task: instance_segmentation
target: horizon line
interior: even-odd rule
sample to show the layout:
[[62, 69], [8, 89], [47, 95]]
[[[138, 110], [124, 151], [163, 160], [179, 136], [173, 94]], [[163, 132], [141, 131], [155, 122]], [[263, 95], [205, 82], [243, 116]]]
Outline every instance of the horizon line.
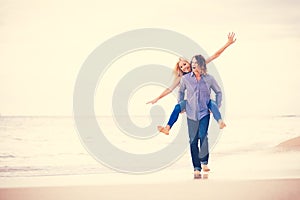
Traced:
[[[61, 118], [74, 118], [74, 115], [19, 115], [21, 114], [15, 115], [4, 115], [0, 114], [0, 118], [5, 117], [18, 118], [30, 118], [30, 117], [34, 118], [38, 117], [43, 118], [56, 118], [54, 117]], [[300, 114], [288, 114], [268, 115], [264, 115], [247, 114], [243, 115], [230, 115], [233, 117], [282, 117], [287, 118], [300, 117]], [[151, 117], [151, 115], [130, 115], [130, 117]], [[112, 117], [115, 115], [97, 115], [96, 118], [101, 117]], [[126, 117], [129, 115], [119, 115], [118, 116]], [[95, 117], [93, 116], [81, 116], [84, 117]], [[156, 116], [166, 116], [164, 115], [153, 115]]]

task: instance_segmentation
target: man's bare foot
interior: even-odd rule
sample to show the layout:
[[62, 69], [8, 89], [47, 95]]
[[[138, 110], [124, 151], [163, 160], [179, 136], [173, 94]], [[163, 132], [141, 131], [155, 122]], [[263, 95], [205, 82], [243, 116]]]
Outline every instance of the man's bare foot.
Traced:
[[203, 171], [205, 172], [209, 172], [210, 170], [207, 165], [201, 165]]
[[169, 133], [170, 127], [169, 129], [167, 125], [166, 127], [161, 126], [157, 126], [157, 129], [161, 132], [167, 135], [169, 135]]
[[201, 179], [201, 172], [199, 170], [195, 170], [194, 173], [194, 179]]
[[220, 130], [221, 128], [222, 130], [225, 126], [226, 128], [226, 125], [222, 119], [221, 118], [218, 122]]
[[203, 175], [202, 173], [202, 179], [208, 179], [208, 175], [210, 175], [208, 173], [204, 173]]

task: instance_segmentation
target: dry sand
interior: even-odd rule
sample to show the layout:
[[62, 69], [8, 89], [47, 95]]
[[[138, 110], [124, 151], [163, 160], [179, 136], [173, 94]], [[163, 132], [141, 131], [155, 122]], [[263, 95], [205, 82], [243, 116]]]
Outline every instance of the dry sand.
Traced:
[[293, 200], [300, 199], [300, 179], [292, 179], [288, 180], [278, 180], [226, 181], [194, 180], [184, 182], [180, 182], [159, 184], [120, 185], [102, 186], [93, 186], [49, 187], [13, 188], [0, 190], [0, 200], [56, 200], [60, 199], [69, 200], [117, 199], [130, 200], [136, 199], [151, 200], [155, 199], [160, 200], [165, 200], [170, 199], [174, 200], [195, 199], [206, 199], [251, 200], [266, 200], [289, 199]]
[[300, 135], [299, 137], [293, 138], [289, 140], [283, 142], [278, 145], [277, 144], [277, 148], [283, 149], [287, 150], [300, 151]]

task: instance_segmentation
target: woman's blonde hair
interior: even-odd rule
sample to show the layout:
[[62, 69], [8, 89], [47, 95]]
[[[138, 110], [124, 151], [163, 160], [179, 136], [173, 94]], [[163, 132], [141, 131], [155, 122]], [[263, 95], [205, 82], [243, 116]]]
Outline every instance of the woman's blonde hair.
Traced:
[[179, 77], [183, 75], [183, 72], [180, 68], [179, 64], [181, 61], [185, 61], [185, 62], [189, 63], [189, 61], [182, 57], [180, 57], [178, 62], [176, 64], [173, 71], [174, 73], [174, 75]]

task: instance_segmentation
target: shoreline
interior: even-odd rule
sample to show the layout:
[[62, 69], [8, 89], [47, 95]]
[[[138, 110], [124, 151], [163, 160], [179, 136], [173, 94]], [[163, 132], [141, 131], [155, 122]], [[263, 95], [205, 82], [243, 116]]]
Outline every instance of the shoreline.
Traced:
[[[237, 154], [225, 154], [219, 157], [218, 152], [212, 153], [212, 158], [209, 164], [210, 169], [208, 181], [236, 181], [281, 180], [287, 179], [290, 180], [296, 180], [300, 179], [300, 152], [298, 147], [300, 146], [300, 137], [296, 137], [291, 139], [284, 141], [272, 148], [260, 151], [248, 151]], [[186, 157], [183, 157], [177, 161], [177, 163], [159, 171], [142, 174], [134, 174], [120, 173], [109, 169], [104, 173], [78, 174], [60, 175], [26, 176], [10, 177], [0, 177], [0, 188], [15, 188], [38, 187], [58, 187], [73, 186], [96, 185], [118, 185], [151, 184], [170, 183], [190, 181], [193, 176], [192, 167], [187, 153]], [[234, 166], [227, 164], [232, 162]], [[180, 164], [180, 167], [175, 166]]]
[[[187, 182], [193, 180], [193, 173], [191, 168], [184, 169], [167, 169], [152, 173], [146, 174], [129, 174], [116, 172], [112, 172], [100, 174], [67, 175], [44, 176], [28, 177], [0, 177], [0, 189], [36, 188], [43, 187], [66, 187], [89, 186], [93, 185], [102, 186], [132, 185], [149, 184], [173, 184]], [[271, 169], [263, 168], [259, 169], [248, 166], [248, 168], [232, 169], [220, 168], [219, 166], [224, 162], [215, 162], [211, 164], [212, 167], [210, 172], [202, 174], [202, 180], [209, 182], [218, 182], [261, 181], [268, 181], [275, 180], [279, 181], [284, 180], [300, 180], [300, 170], [297, 166], [292, 169], [286, 169], [280, 167], [276, 169]]]

